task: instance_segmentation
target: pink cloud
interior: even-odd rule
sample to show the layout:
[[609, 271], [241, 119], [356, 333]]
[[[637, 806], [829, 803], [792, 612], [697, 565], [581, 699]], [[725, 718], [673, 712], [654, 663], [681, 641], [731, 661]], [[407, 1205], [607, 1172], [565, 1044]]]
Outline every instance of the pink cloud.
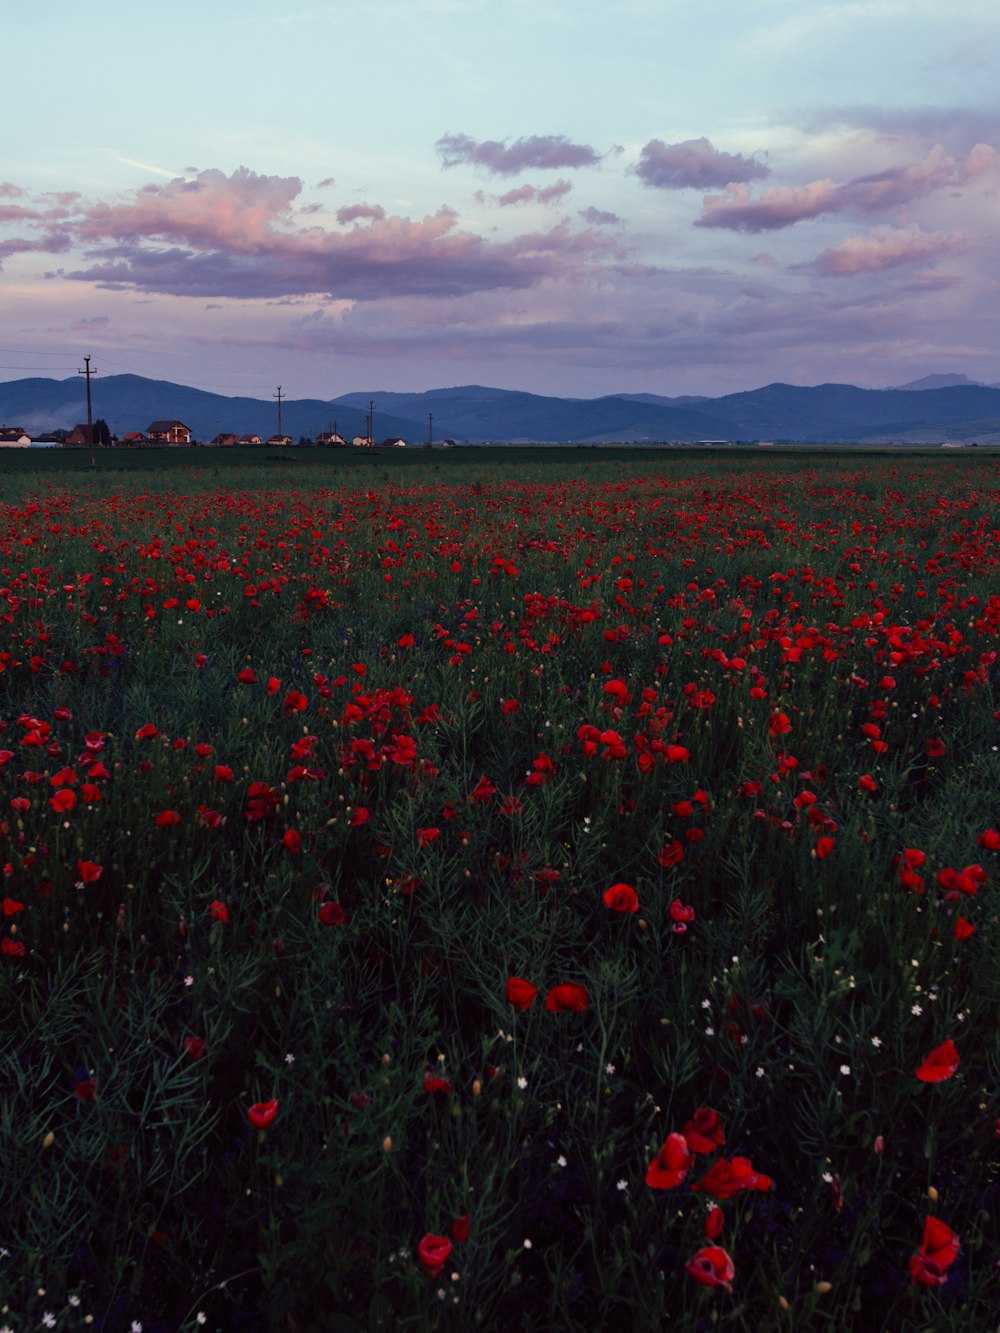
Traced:
[[[218, 171], [203, 171], [196, 181], [144, 186], [121, 201], [86, 204], [77, 210], [55, 247], [36, 241], [11, 242], [7, 254], [21, 249], [68, 248], [70, 237], [84, 246], [89, 263], [59, 276], [112, 288], [208, 298], [229, 297], [282, 299], [314, 294], [363, 301], [389, 296], [451, 297], [481, 290], [529, 288], [550, 277], [574, 277], [586, 266], [622, 257], [621, 243], [589, 229], [572, 229], [569, 223], [500, 241], [459, 229], [457, 214], [447, 206], [420, 220], [387, 216], [379, 205], [347, 205], [337, 216], [341, 224], [364, 219], [371, 225], [335, 232], [320, 226], [296, 226], [293, 204], [302, 184], [295, 178], [263, 177], [242, 168], [228, 178]], [[543, 200], [565, 194], [568, 184], [560, 181], [535, 195]]]
[[498, 197], [496, 201], [501, 208], [527, 202], [535, 202], [545, 205], [559, 200], [572, 191], [572, 184], [568, 181], [561, 179], [546, 187], [537, 187], [527, 184], [512, 190]]
[[814, 266], [819, 272], [833, 276], [847, 276], [862, 273], [872, 273], [899, 266], [930, 261], [965, 249], [968, 243], [964, 236], [927, 233], [914, 226], [900, 228], [885, 225], [874, 228], [863, 234], [853, 235], [819, 255]]
[[647, 186], [663, 189], [711, 189], [762, 178], [770, 175], [770, 167], [754, 158], [716, 150], [706, 137], [669, 144], [654, 138], [641, 149], [640, 162], [634, 171]]
[[9, 182], [0, 182], [0, 198], [22, 198], [27, 193], [24, 189]]
[[319, 181], [316, 186], [317, 189], [329, 188], [335, 185], [335, 178], [331, 176]]
[[529, 136], [518, 139], [508, 146], [507, 141], [476, 141], [464, 134], [445, 134], [436, 144], [444, 168], [465, 165], [479, 166], [496, 175], [513, 175], [525, 169], [545, 169], [578, 168], [597, 165], [601, 159], [595, 150], [587, 145], [573, 143], [562, 135]]
[[765, 190], [755, 199], [745, 184], [730, 184], [722, 195], [704, 197], [702, 215], [694, 225], [706, 228], [719, 228], [752, 233], [783, 228], [803, 220], [851, 210], [866, 214], [887, 212], [893, 208], [945, 188], [965, 185], [996, 169], [1000, 161], [1000, 154], [988, 144], [976, 144], [963, 162], [949, 156], [937, 145], [919, 162], [856, 178], [841, 184], [826, 179], [795, 187], [781, 187]]
[[382, 221], [386, 216], [384, 208], [378, 205], [359, 204], [341, 207], [336, 214], [336, 221], [343, 226], [358, 220]]

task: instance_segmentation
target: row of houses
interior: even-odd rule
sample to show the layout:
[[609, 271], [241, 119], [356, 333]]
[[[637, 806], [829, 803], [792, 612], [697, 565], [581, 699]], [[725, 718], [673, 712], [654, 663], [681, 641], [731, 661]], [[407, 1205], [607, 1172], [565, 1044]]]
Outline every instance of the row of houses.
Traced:
[[[96, 425], [77, 424], [63, 439], [53, 436], [32, 437], [22, 426], [0, 426], [0, 447], [29, 447], [34, 443], [60, 444], [70, 448], [89, 448], [91, 443], [109, 443], [114, 447], [183, 446], [195, 443], [192, 430], [181, 421], [164, 419], [152, 422], [145, 432], [135, 431], [126, 432], [120, 438], [101, 433]], [[208, 443], [216, 447], [288, 447], [294, 444], [291, 435], [275, 434], [265, 439], [258, 434], [241, 434], [221, 432]], [[377, 442], [370, 436], [356, 436], [348, 440], [335, 431], [319, 433], [314, 443], [324, 447], [406, 447], [406, 441], [400, 437], [391, 437]]]

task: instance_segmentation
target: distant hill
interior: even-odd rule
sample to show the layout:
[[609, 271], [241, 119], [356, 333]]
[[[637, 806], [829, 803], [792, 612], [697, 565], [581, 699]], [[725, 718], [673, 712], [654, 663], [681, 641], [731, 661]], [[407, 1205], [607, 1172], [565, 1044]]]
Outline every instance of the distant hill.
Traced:
[[[388, 410], [422, 420], [426, 425], [428, 413], [433, 414], [435, 439], [446, 433], [460, 440], [518, 442], [542, 441], [592, 443], [611, 441], [658, 441], [730, 438], [729, 426], [711, 414], [636, 401], [634, 397], [614, 396], [585, 400], [550, 397], [473, 385], [409, 395], [386, 393], [351, 394], [335, 401], [352, 405], [374, 401], [376, 412]], [[716, 400], [704, 400], [710, 409]]]
[[[375, 439], [397, 436], [416, 446], [428, 440], [428, 416], [433, 415], [433, 438], [471, 442], [679, 442], [705, 440], [855, 443], [965, 441], [1000, 444], [1000, 388], [973, 384], [958, 376], [959, 384], [915, 390], [921, 381], [896, 389], [870, 390], [847, 384], [797, 386], [778, 382], [750, 391], [713, 398], [626, 394], [580, 400], [472, 385], [418, 392], [355, 392], [331, 401], [287, 398], [283, 403], [282, 426], [294, 438], [314, 436], [334, 423], [345, 438], [364, 433], [369, 402], [373, 402]], [[131, 374], [97, 379], [94, 384], [94, 416], [104, 418], [116, 433], [146, 429], [154, 418], [176, 418], [191, 428], [196, 439], [206, 442], [221, 432], [272, 434], [277, 430], [277, 409], [273, 399], [230, 397]], [[35, 435], [57, 428], [70, 428], [85, 415], [83, 387], [78, 376], [64, 380], [30, 379], [0, 383], [0, 424], [23, 426]]]
[[932, 389], [966, 386], [972, 385], [982, 387], [981, 382], [974, 381], [962, 374], [932, 374], [896, 387], [904, 391], [922, 391]]

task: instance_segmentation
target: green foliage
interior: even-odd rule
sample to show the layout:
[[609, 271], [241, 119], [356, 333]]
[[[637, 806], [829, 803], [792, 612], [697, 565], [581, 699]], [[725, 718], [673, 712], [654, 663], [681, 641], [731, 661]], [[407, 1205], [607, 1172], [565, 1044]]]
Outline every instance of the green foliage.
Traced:
[[[998, 1093], [996, 851], [982, 836], [996, 821], [997, 464], [991, 459], [811, 456], [574, 451], [498, 462], [486, 450], [370, 458], [310, 449], [276, 470], [263, 451], [218, 458], [57, 455], [5, 479], [0, 568], [0, 747], [5, 876], [0, 983], [0, 1322], [23, 1331], [52, 1310], [61, 1328], [200, 1327], [311, 1330], [686, 1328], [970, 1329], [994, 1319]], [[724, 1201], [723, 1244], [737, 1266], [732, 1293], [695, 1284], [684, 1265], [704, 1244], [705, 1196], [691, 1190], [718, 1155], [748, 1157], [775, 1185]], [[702, 1106], [719, 1111], [727, 1141], [671, 1191], [644, 1183], [650, 1161]], [[941, 1287], [909, 1284], [927, 1212], [959, 1233], [961, 1250]], [[470, 1228], [435, 1277], [417, 1255], [424, 1234], [447, 1235], [465, 1214]], [[954, 1078], [925, 1084], [913, 1072], [931, 1049], [951, 1038], [962, 1058]], [[567, 982], [587, 990], [585, 1011], [546, 1009], [548, 991]], [[637, 890], [638, 912], [610, 911], [603, 892], [622, 881]], [[540, 990], [530, 1009], [514, 1009], [504, 983], [517, 976]], [[900, 882], [907, 849], [924, 853], [919, 893]], [[981, 866], [984, 876], [948, 893], [937, 874]], [[275, 1098], [277, 1117], [257, 1130], [247, 1109]]]

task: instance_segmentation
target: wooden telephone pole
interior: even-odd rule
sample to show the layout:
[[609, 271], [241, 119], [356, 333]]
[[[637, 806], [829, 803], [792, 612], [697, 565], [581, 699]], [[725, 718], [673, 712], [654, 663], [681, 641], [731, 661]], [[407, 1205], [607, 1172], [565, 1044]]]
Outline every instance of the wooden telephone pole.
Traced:
[[91, 375], [97, 372], [92, 371], [90, 365], [91, 355], [84, 355], [85, 368], [76, 372], [86, 376], [87, 416], [89, 454], [90, 465], [94, 466], [94, 448], [91, 389]]
[[282, 399], [287, 396], [283, 394], [281, 385], [278, 385], [276, 393], [271, 396], [277, 399], [278, 417], [278, 433], [279, 439], [278, 443], [279, 451], [279, 456], [283, 456], [282, 452], [283, 448], [282, 429]]

